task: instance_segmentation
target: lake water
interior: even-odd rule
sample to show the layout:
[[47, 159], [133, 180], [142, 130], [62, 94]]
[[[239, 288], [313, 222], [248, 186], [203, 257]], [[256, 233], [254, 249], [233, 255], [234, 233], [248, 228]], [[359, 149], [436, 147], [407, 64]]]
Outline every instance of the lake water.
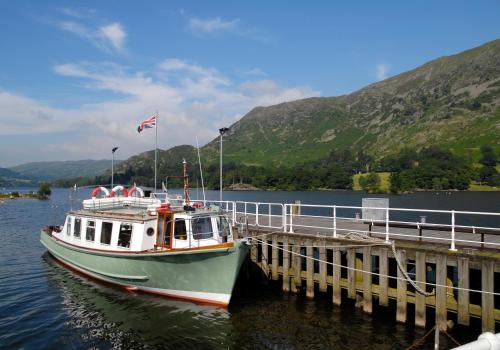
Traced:
[[[0, 205], [0, 345], [2, 349], [122, 348], [221, 349], [345, 349], [399, 349], [407, 347], [416, 339], [424, 335], [425, 329], [414, 330], [412, 308], [409, 308], [408, 325], [396, 324], [393, 304], [388, 309], [375, 306], [373, 315], [365, 315], [344, 297], [342, 307], [333, 307], [330, 295], [318, 295], [315, 300], [307, 300], [304, 295], [288, 295], [281, 292], [279, 285], [259, 280], [249, 264], [242, 271], [229, 310], [140, 294], [135, 295], [94, 282], [67, 270], [54, 261], [39, 242], [40, 228], [47, 224], [61, 224], [69, 207], [68, 190], [55, 189], [49, 201], [27, 200], [11, 200]], [[421, 193], [399, 196], [388, 195], [392, 207], [447, 209], [500, 212], [500, 193], [452, 193]], [[292, 202], [297, 199], [304, 203], [348, 205], [360, 206], [363, 192], [224, 192], [224, 199], [269, 202]], [[470, 328], [456, 327], [450, 333], [461, 342], [475, 340], [480, 332], [480, 323], [474, 319]], [[454, 344], [442, 335], [441, 348], [449, 348]], [[207, 191], [207, 198], [218, 199], [218, 192]], [[432, 348], [434, 340], [430, 339], [422, 348]], [[194, 189], [192, 196], [197, 197]]]

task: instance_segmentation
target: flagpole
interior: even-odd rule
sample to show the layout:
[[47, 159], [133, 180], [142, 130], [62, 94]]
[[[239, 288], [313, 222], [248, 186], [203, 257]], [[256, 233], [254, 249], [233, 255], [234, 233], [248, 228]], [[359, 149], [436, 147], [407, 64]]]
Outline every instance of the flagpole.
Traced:
[[155, 193], [157, 190], [157, 150], [158, 148], [157, 143], [157, 139], [158, 131], [157, 133], [158, 119], [158, 111], [156, 111], [155, 126], [155, 170], [154, 179], [155, 185], [154, 183]]

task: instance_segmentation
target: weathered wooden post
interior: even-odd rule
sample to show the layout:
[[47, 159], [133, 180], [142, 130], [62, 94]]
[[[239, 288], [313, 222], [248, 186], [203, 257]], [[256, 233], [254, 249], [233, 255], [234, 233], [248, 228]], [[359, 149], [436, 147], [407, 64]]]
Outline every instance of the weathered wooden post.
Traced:
[[482, 287], [483, 292], [489, 292], [487, 293], [482, 293], [481, 311], [482, 315], [482, 332], [495, 332], [494, 305], [494, 295], [489, 293], [494, 293], [494, 262], [490, 260], [485, 260], [485, 258], [482, 262], [482, 269], [481, 273]]
[[334, 249], [332, 254], [333, 258], [333, 273], [332, 277], [333, 291], [332, 300], [334, 305], [341, 305], [341, 288], [340, 284], [341, 274], [341, 254], [340, 250], [336, 249]]
[[[406, 278], [401, 270], [398, 267], [397, 274], [398, 279], [397, 282], [397, 307], [396, 320], [399, 322], [405, 323], [407, 319], [407, 283]], [[398, 252], [398, 257], [403, 269], [406, 271], [407, 270], [406, 251], [402, 250]]]
[[384, 247], [380, 248], [379, 261], [379, 274], [380, 272], [379, 281], [379, 305], [388, 306], [388, 253], [388, 249]]
[[306, 287], [307, 285], [306, 294], [307, 298], [314, 298], [314, 267], [313, 252], [314, 250], [312, 246], [312, 242], [311, 240], [307, 240], [305, 241], [306, 245], [306, 257], [307, 255], [306, 264]]
[[[426, 327], [426, 296], [422, 294], [415, 291], [415, 325], [419, 327]], [[417, 284], [421, 289], [426, 290], [426, 257], [425, 252], [416, 251], [416, 278]]]
[[326, 262], [327, 258], [326, 247], [326, 240], [322, 239], [321, 241], [317, 240], [317, 244], [319, 251], [319, 260], [320, 258], [319, 267], [319, 291], [322, 292], [327, 292], [327, 266]]
[[437, 327], [441, 330], [447, 330], [447, 297], [446, 293], [447, 277], [447, 256], [444, 254], [437, 254], [436, 257], [436, 319], [436, 323]]
[[363, 270], [365, 271], [363, 274], [363, 311], [370, 314], [372, 313], [372, 276], [371, 274], [372, 268], [371, 247], [363, 247]]
[[460, 289], [458, 290], [457, 321], [459, 324], [469, 326], [470, 322], [470, 318], [469, 305], [470, 301], [469, 294], [469, 277], [470, 272], [469, 269], [469, 259], [465, 257], [460, 257], [457, 259], [458, 269], [458, 286]]
[[282, 288], [284, 292], [289, 292], [290, 290], [290, 282], [289, 271], [290, 265], [289, 258], [290, 254], [289, 252], [290, 248], [288, 244], [288, 238], [285, 234], [283, 237], [283, 256], [282, 271], [283, 279]]
[[278, 270], [279, 263], [278, 242], [277, 236], [275, 233], [272, 237], [272, 266], [271, 270], [272, 274], [272, 278], [273, 280], [277, 280], [279, 279]]
[[348, 268], [347, 272], [348, 278], [348, 298], [353, 299], [357, 298], [356, 297], [356, 270], [355, 272], [356, 253], [355, 249], [348, 249], [347, 254], [347, 264]]
[[268, 241], [266, 237], [265, 236], [262, 240], [261, 247], [261, 258], [262, 256], [261, 263], [261, 267], [265, 274], [268, 276], [270, 271], [268, 251], [269, 246], [268, 245]]

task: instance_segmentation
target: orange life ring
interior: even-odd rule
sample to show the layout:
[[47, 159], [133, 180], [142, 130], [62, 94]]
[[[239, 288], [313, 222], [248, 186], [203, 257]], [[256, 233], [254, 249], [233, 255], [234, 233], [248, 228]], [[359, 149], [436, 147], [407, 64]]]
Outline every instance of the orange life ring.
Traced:
[[119, 185], [116, 185], [111, 191], [109, 195], [109, 197], [115, 197], [116, 193], [120, 191], [122, 192], [123, 196], [124, 197], [128, 197], [129, 193], [127, 189], [123, 186]]

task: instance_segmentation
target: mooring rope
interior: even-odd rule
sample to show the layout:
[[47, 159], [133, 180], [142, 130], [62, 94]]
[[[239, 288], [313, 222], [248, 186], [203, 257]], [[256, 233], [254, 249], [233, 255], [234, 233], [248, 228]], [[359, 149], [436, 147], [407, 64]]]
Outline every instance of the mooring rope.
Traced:
[[[256, 238], [257, 236], [252, 237], [248, 237], [256, 241], [269, 246], [275, 247], [280, 250], [311, 260], [324, 263], [331, 266], [335, 266], [371, 275], [409, 282], [414, 288], [416, 283], [427, 285], [434, 287], [439, 287], [478, 293], [500, 296], [500, 293], [479, 290], [459, 287], [426, 282], [414, 282], [404, 270], [402, 265], [398, 258], [398, 254], [394, 255], [396, 261], [399, 269], [403, 272], [404, 277], [400, 277], [377, 273], [343, 265], [319, 259], [295, 252], [276, 245], [271, 244], [261, 239]], [[416, 291], [426, 296], [433, 295], [435, 294], [435, 290], [429, 293], [417, 286]], [[384, 241], [378, 239], [381, 243], [377, 242], [370, 245], [371, 246], [378, 246], [382, 245], [386, 246], [389, 244]], [[258, 236], [265, 236], [278, 233], [279, 232], [273, 232]], [[394, 244], [392, 244], [393, 250], [393, 255], [395, 250]], [[360, 247], [363, 245], [354, 245], [354, 247]], [[342, 249], [347, 246], [341, 246]], [[372, 237], [367, 237], [372, 239]]]

